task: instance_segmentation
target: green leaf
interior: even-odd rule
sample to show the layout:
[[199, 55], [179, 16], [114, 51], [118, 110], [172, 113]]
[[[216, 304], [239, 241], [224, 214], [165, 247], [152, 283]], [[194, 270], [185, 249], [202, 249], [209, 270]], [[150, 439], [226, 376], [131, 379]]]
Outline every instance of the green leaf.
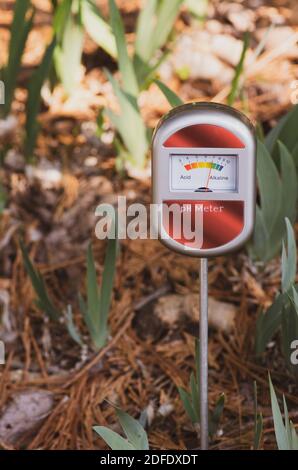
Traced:
[[293, 301], [295, 308], [298, 314], [298, 293], [295, 287], [296, 286], [292, 286]]
[[87, 315], [87, 306], [85, 301], [80, 293], [79, 292], [78, 297], [79, 305], [81, 313], [84, 313], [82, 314]]
[[[108, 319], [108, 315], [110, 308], [112, 296], [116, 267], [116, 262], [118, 250], [118, 241], [116, 237], [108, 240], [107, 252], [106, 253], [103, 273], [100, 294], [100, 316], [99, 321], [101, 328], [105, 325], [107, 325]], [[117, 220], [114, 220], [111, 229], [111, 233], [117, 233]], [[105, 343], [106, 338], [102, 339]]]
[[144, 88], [148, 87], [161, 63], [164, 61], [168, 54], [167, 48], [161, 53], [157, 54], [158, 50], [165, 45], [168, 38], [173, 28], [173, 26], [183, 0], [146, 0], [138, 18], [136, 35], [135, 52], [133, 59], [134, 68], [140, 88]]
[[266, 136], [265, 141], [266, 146], [268, 150], [272, 155], [274, 150], [275, 144], [276, 144], [279, 137], [279, 135], [288, 118], [288, 115], [284, 115], [279, 121], [270, 131]]
[[93, 253], [91, 244], [89, 244], [87, 254], [87, 298], [88, 312], [88, 316], [91, 322], [94, 326], [98, 324], [99, 316], [100, 312], [99, 293], [97, 279], [96, 271]]
[[173, 26], [179, 12], [180, 7], [184, 0], [163, 0], [158, 4], [157, 17], [157, 21], [153, 33], [151, 40], [152, 45], [151, 54], [153, 55], [159, 48], [163, 47], [167, 40], [173, 28]]
[[209, 433], [210, 437], [213, 437], [216, 433], [223, 413], [225, 402], [225, 395], [222, 393], [218, 399], [216, 403], [215, 407], [209, 418]]
[[143, 63], [148, 63], [152, 57], [153, 53], [153, 47], [152, 38], [154, 33], [154, 29], [156, 24], [156, 16], [155, 18], [157, 4], [157, 0], [145, 0], [143, 7], [140, 12], [138, 17], [136, 35], [135, 48], [135, 52], [137, 59]]
[[154, 80], [154, 81], [160, 89], [168, 101], [169, 103], [173, 108], [184, 104], [184, 102], [166, 85], [160, 81], [158, 80]]
[[29, 33], [32, 29], [35, 11], [33, 8], [28, 19], [26, 20], [27, 13], [32, 6], [30, 0], [16, 0], [14, 8], [13, 20], [11, 26], [10, 41], [8, 55], [8, 62], [6, 67], [3, 72], [3, 80], [5, 84], [5, 103], [3, 109], [4, 116], [8, 115], [10, 111], [18, 76], [20, 70], [22, 58]]
[[257, 138], [263, 143], [265, 143], [265, 137], [264, 130], [262, 122], [258, 121], [257, 120], [256, 126], [256, 130]]
[[195, 376], [193, 372], [192, 371], [190, 378], [190, 386], [191, 396], [192, 406], [196, 416], [196, 422], [200, 422], [200, 411], [199, 392], [199, 386], [195, 378]]
[[297, 434], [294, 426], [292, 422], [290, 421], [291, 438], [292, 446], [292, 450], [298, 450], [298, 434]]
[[121, 75], [123, 83], [123, 87], [125, 91], [135, 97], [138, 95], [139, 91], [138, 83], [133, 66], [133, 64], [128, 54], [126, 43], [125, 33], [124, 28], [123, 22], [119, 11], [117, 6], [114, 0], [109, 0], [109, 6], [111, 27], [115, 37], [117, 49], [119, 68]]
[[268, 135], [266, 139], [266, 144], [268, 148], [272, 153], [277, 151], [277, 141], [279, 140], [284, 143], [284, 144], [291, 153], [293, 151], [298, 142], [297, 132], [298, 112], [298, 105], [295, 105], [286, 115], [282, 117], [278, 124], [272, 130]]
[[62, 0], [59, 5], [55, 13], [53, 24], [53, 28], [57, 39], [57, 43], [61, 44], [63, 40], [63, 37], [66, 26], [69, 18], [71, 14], [73, 0]]
[[192, 403], [190, 395], [187, 391], [182, 388], [178, 387], [178, 391], [185, 410], [189, 418], [193, 424], [197, 423], [198, 422], [198, 418], [197, 413], [194, 409]]
[[292, 156], [290, 154], [284, 145], [279, 142], [281, 166], [281, 203], [273, 226], [269, 235], [266, 254], [266, 259], [270, 259], [275, 256], [281, 245], [282, 240], [285, 234], [285, 226], [284, 221], [287, 216], [292, 222], [295, 220], [297, 196], [297, 182], [295, 168]]
[[6, 203], [7, 196], [5, 191], [1, 183], [0, 184], [0, 216], [3, 211], [5, 207]]
[[35, 269], [31, 261], [27, 250], [25, 246], [21, 240], [20, 242], [20, 246], [26, 271], [29, 276], [31, 280], [32, 285], [37, 296], [36, 305], [42, 310], [53, 320], [57, 320], [61, 317], [61, 312], [55, 307], [49, 297], [44, 283], [41, 275], [38, 270]]
[[105, 343], [108, 335], [107, 326], [106, 324], [101, 323], [100, 314], [100, 298], [95, 265], [91, 243], [88, 248], [87, 255], [87, 307], [82, 304], [82, 298], [81, 301], [81, 310], [83, 314], [86, 325], [88, 329], [94, 345], [96, 350], [101, 349]]
[[289, 419], [289, 415], [286, 400], [283, 394], [284, 418], [283, 419], [271, 379], [269, 374], [269, 383], [270, 387], [271, 403], [273, 415], [275, 434], [279, 451], [280, 450], [298, 450], [298, 437], [295, 429], [292, 422]]
[[291, 361], [292, 348], [291, 347], [293, 341], [297, 340], [298, 336], [298, 317], [296, 309], [292, 301], [283, 306], [282, 315], [282, 347], [284, 356], [289, 370], [296, 376], [298, 369], [297, 365], [292, 364]]
[[25, 156], [31, 158], [34, 149], [39, 126], [37, 122], [37, 116], [40, 108], [41, 94], [41, 90], [44, 82], [48, 76], [52, 61], [53, 54], [56, 43], [55, 37], [47, 48], [43, 57], [41, 64], [33, 74], [28, 87], [28, 97], [26, 107], [26, 121], [25, 128], [26, 132], [25, 147]]
[[298, 169], [298, 141], [297, 144], [292, 151], [292, 155], [296, 169], [297, 171]]
[[262, 414], [258, 412], [257, 388], [257, 386], [256, 381], [254, 381], [254, 442], [253, 446], [254, 450], [258, 450], [260, 448], [260, 444], [263, 431], [263, 419]]
[[291, 447], [292, 440], [292, 436], [290, 426], [288, 410], [287, 405], [284, 394], [283, 396], [283, 400], [284, 414], [284, 419], [286, 432], [289, 445], [290, 449], [292, 446]]
[[250, 41], [250, 35], [247, 31], [244, 35], [242, 52], [238, 63], [236, 67], [235, 74], [232, 82], [231, 89], [227, 99], [228, 105], [231, 106], [233, 105], [238, 95], [239, 91], [240, 83], [241, 79], [244, 69], [244, 64], [246, 56]]
[[251, 256], [260, 259], [266, 259], [267, 255], [269, 235], [265, 223], [263, 215], [261, 208], [257, 204], [256, 209], [256, 215], [254, 232], [253, 237], [252, 244], [249, 244], [249, 251]]
[[173, 28], [173, 26], [183, 0], [163, 0], [159, 1], [155, 0], [147, 0], [139, 15], [137, 25], [134, 62], [138, 65], [137, 69], [141, 70], [140, 64], [144, 66], [151, 61], [158, 49], [164, 46]]
[[261, 413], [260, 412], [257, 416], [255, 424], [254, 443], [254, 450], [258, 450], [260, 448], [260, 444], [263, 430], [263, 417]]
[[185, 0], [185, 4], [186, 8], [190, 11], [190, 13], [200, 20], [205, 19], [207, 12], [209, 1], [210, 0]]
[[279, 405], [277, 399], [270, 375], [269, 376], [270, 393], [271, 399], [271, 404], [273, 416], [274, 423], [275, 435], [279, 451], [280, 450], [290, 450], [287, 435]]
[[[106, 343], [108, 336], [108, 316], [111, 302], [115, 272], [117, 253], [118, 242], [117, 238], [110, 238], [108, 242], [102, 279], [101, 288], [98, 287], [94, 258], [91, 245], [89, 245], [87, 253], [87, 308], [81, 296], [79, 299], [80, 308], [92, 339], [94, 345], [97, 350], [101, 349]], [[117, 233], [117, 227], [113, 226], [118, 222], [114, 219], [110, 234]]]
[[83, 346], [83, 343], [80, 334], [77, 329], [74, 323], [73, 318], [73, 314], [71, 305], [68, 305], [66, 311], [66, 323], [67, 329], [71, 337], [79, 346]]
[[282, 320], [282, 311], [285, 304], [288, 300], [286, 294], [279, 294], [276, 298], [274, 302], [269, 308], [265, 314], [263, 313], [260, 314], [257, 321], [256, 332], [256, 354], [260, 354], [264, 352], [268, 343], [272, 338], [277, 331], [281, 324]]
[[137, 450], [148, 450], [149, 448], [148, 440], [147, 435], [144, 429], [140, 423], [125, 412], [119, 409], [116, 409], [116, 412], [121, 425], [126, 435], [128, 440], [133, 446]]
[[146, 156], [149, 146], [146, 129], [135, 97], [127, 93], [120, 87], [118, 83], [110, 73], [106, 71], [107, 76], [113, 87], [114, 92], [118, 99], [121, 111], [121, 116], [117, 115], [107, 108], [106, 113], [107, 115], [119, 133], [123, 141], [131, 156], [133, 166], [140, 168], [144, 168], [146, 160]]
[[107, 443], [112, 450], [136, 450], [132, 444], [131, 444], [125, 439], [118, 434], [104, 426], [94, 426], [93, 428], [96, 433]]
[[58, 7], [58, 0], [51, 0], [52, 8], [53, 12], [55, 12]]
[[261, 208], [265, 225], [268, 233], [270, 234], [278, 216], [281, 205], [281, 181], [275, 164], [272, 158], [263, 143], [258, 140], [257, 153], [258, 153], [257, 160], [257, 177], [261, 203]]
[[276, 165], [263, 143], [259, 141], [258, 142], [257, 174], [261, 206], [257, 206], [256, 217], [256, 223], [254, 233], [253, 244], [251, 250], [256, 256], [264, 261], [266, 261], [274, 257], [280, 248], [285, 231], [284, 218], [288, 217], [292, 222], [295, 218], [297, 195], [297, 185], [296, 172], [293, 159], [289, 152], [283, 144], [279, 143], [281, 175], [279, 175]]
[[111, 57], [116, 58], [117, 56], [117, 50], [116, 45], [115, 38], [112, 33], [110, 25], [103, 19], [97, 6], [95, 5], [93, 0], [84, 0], [82, 3], [82, 20], [85, 28], [87, 32], [92, 39], [96, 44], [107, 52]]
[[198, 339], [196, 339], [195, 342], [195, 369], [196, 379], [198, 386], [198, 390], [200, 390], [200, 343]]
[[158, 58], [154, 62], [149, 64], [148, 62], [144, 63], [136, 55], [134, 58], [134, 66], [136, 73], [139, 85], [141, 89], [147, 89], [151, 84], [157, 75], [157, 71], [161, 65], [170, 55], [170, 51], [165, 50], [160, 53]]
[[54, 56], [56, 72], [62, 83], [64, 89], [68, 96], [74, 93], [77, 84], [79, 80], [83, 47], [84, 31], [78, 14], [74, 14], [68, 4], [65, 5], [65, 10], [64, 15], [68, 10], [68, 14], [62, 27], [59, 23], [58, 31], [61, 38], [55, 50]]
[[296, 273], [297, 257], [296, 243], [294, 231], [290, 222], [288, 218], [286, 218], [287, 238], [287, 251], [284, 243], [283, 242], [282, 255], [282, 290], [284, 293], [288, 291], [295, 282]]
[[280, 158], [281, 168], [282, 198], [281, 216], [283, 228], [282, 229], [284, 232], [284, 219], [287, 217], [293, 224], [296, 218], [297, 202], [297, 179], [296, 170], [293, 158], [285, 146], [282, 142], [278, 141], [278, 145]]

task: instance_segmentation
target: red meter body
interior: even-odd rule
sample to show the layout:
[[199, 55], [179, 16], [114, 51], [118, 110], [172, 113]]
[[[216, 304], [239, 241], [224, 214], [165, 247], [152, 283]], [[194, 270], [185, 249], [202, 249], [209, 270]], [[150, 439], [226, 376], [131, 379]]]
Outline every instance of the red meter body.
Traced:
[[191, 256], [206, 257], [220, 255], [241, 247], [249, 238], [253, 230], [255, 216], [256, 196], [256, 140], [253, 126], [243, 114], [227, 106], [214, 103], [192, 103], [176, 107], [161, 119], [154, 133], [152, 147], [153, 203], [158, 205], [158, 215], [156, 222], [160, 239], [170, 248]]

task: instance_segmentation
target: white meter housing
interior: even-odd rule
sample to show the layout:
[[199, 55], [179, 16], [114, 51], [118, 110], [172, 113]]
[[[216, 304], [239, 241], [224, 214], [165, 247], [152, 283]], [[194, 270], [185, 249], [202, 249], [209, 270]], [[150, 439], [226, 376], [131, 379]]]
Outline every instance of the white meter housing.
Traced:
[[158, 232], [161, 239], [169, 248], [192, 256], [207, 257], [224, 254], [240, 247], [247, 241], [253, 231], [255, 215], [256, 197], [256, 142], [254, 128], [246, 116], [230, 107], [214, 103], [192, 103], [176, 107], [161, 119], [154, 133], [152, 147], [153, 204], [158, 204], [159, 210]]

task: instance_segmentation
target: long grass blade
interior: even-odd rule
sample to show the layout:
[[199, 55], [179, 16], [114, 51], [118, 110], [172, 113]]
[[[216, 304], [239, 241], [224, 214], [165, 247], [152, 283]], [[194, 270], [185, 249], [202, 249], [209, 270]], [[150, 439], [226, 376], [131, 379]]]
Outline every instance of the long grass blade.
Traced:
[[240, 59], [236, 67], [235, 74], [232, 82], [231, 89], [227, 99], [228, 105], [232, 106], [234, 103], [238, 95], [242, 76], [243, 74], [246, 55], [249, 45], [250, 40], [250, 36], [248, 32], [244, 34], [244, 35], [242, 52], [240, 58]]
[[14, 14], [11, 29], [10, 43], [9, 48], [7, 65], [3, 72], [3, 78], [5, 85], [5, 103], [3, 109], [4, 116], [8, 115], [10, 111], [19, 72], [21, 65], [22, 56], [24, 51], [28, 36], [32, 28], [35, 11], [33, 8], [28, 19], [26, 20], [27, 13], [31, 7], [31, 3], [30, 0], [16, 0], [14, 10]]
[[107, 52], [111, 57], [116, 58], [117, 56], [117, 51], [115, 39], [110, 26], [102, 17], [98, 8], [95, 4], [93, 0], [84, 0], [82, 3], [82, 20], [85, 28], [87, 32], [92, 39], [96, 44]]
[[136, 35], [135, 50], [135, 54], [142, 63], [148, 63], [152, 57], [153, 53], [152, 38], [154, 33], [154, 29], [156, 24], [156, 16], [157, 0], [143, 0], [143, 6], [138, 17]]
[[123, 90], [118, 83], [110, 73], [106, 71], [108, 78], [112, 85], [114, 92], [118, 99], [121, 111], [121, 116], [117, 115], [107, 108], [106, 113], [111, 121], [118, 131], [131, 157], [131, 163], [134, 167], [141, 168], [145, 166], [147, 152], [149, 145], [146, 128], [139, 110], [137, 101], [134, 96], [130, 95]]
[[83, 47], [84, 33], [84, 29], [81, 22], [81, 10], [75, 11], [73, 9], [73, 3], [69, 4], [67, 0], [58, 12], [56, 20], [56, 27], [59, 40], [56, 47], [54, 56], [56, 72], [62, 83], [64, 89], [67, 95], [73, 95], [80, 78], [80, 73]]
[[257, 176], [262, 212], [264, 221], [268, 234], [270, 234], [280, 211], [281, 203], [281, 195], [282, 191], [280, 178], [275, 164], [264, 144], [259, 141], [258, 144], [257, 169]]
[[114, 34], [116, 42], [119, 67], [119, 69], [122, 77], [123, 87], [125, 91], [133, 96], [138, 96], [139, 90], [138, 83], [133, 66], [132, 60], [129, 58], [126, 42], [126, 40], [123, 22], [120, 13], [116, 4], [114, 0], [109, 0], [110, 19], [112, 30]]
[[166, 85], [162, 82], [161, 81], [156, 79], [154, 81], [164, 95], [168, 101], [169, 103], [173, 108], [184, 104], [183, 100], [174, 92]]
[[286, 218], [287, 242], [287, 251], [284, 243], [283, 245], [282, 256], [282, 291], [285, 293], [291, 288], [295, 281], [296, 276], [297, 256], [296, 243], [294, 231], [292, 226], [288, 218]]
[[284, 294], [279, 294], [273, 303], [265, 313], [262, 312], [259, 316], [257, 321], [256, 332], [256, 354], [260, 354], [264, 352], [268, 343], [272, 338], [277, 331], [281, 324], [282, 320], [282, 316], [283, 308], [287, 299]]
[[172, 30], [175, 21], [179, 12], [180, 7], [184, 0], [162, 0], [159, 4], [157, 11], [157, 21], [156, 25], [154, 29], [154, 34], [152, 38], [152, 55], [160, 48], [165, 44]]
[[46, 50], [41, 63], [37, 70], [33, 74], [30, 81], [28, 89], [28, 97], [26, 107], [26, 121], [25, 128], [26, 132], [25, 145], [25, 154], [26, 158], [31, 158], [34, 150], [36, 140], [39, 127], [37, 120], [37, 116], [40, 108], [41, 96], [41, 90], [44, 83], [49, 74], [50, 69], [52, 62], [53, 55], [56, 44], [56, 39], [54, 38]]
[[258, 401], [257, 388], [257, 384], [255, 380], [254, 382], [254, 442], [253, 446], [254, 450], [258, 450], [260, 447], [263, 429], [263, 419], [262, 414], [258, 412]]
[[[102, 279], [100, 294], [100, 324], [106, 324], [111, 303], [113, 287], [114, 280], [116, 268], [116, 263], [118, 251], [118, 242], [117, 237], [108, 240], [108, 244], [107, 248]], [[112, 227], [111, 230], [117, 232], [117, 219], [113, 222], [116, 228]]]
[[279, 450], [290, 450], [286, 431], [283, 419], [277, 399], [270, 375], [269, 376], [269, 384], [270, 388], [271, 404], [273, 416], [275, 433], [277, 444]]
[[53, 304], [48, 294], [43, 280], [41, 275], [38, 270], [36, 270], [31, 261], [27, 250], [25, 246], [21, 240], [20, 242], [20, 246], [24, 262], [25, 268], [31, 280], [32, 285], [37, 296], [37, 300], [36, 303], [40, 309], [44, 311], [52, 320], [57, 320], [61, 317], [61, 313]]

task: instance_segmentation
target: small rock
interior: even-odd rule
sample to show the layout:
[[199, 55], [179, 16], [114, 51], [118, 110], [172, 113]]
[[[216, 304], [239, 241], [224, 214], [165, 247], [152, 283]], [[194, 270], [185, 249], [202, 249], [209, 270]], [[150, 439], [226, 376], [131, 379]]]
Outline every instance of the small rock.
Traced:
[[26, 174], [29, 179], [34, 180], [34, 179], [39, 180], [41, 185], [43, 189], [50, 189], [54, 188], [61, 183], [62, 179], [62, 175], [61, 170], [57, 168], [48, 161], [44, 159], [40, 162], [38, 166], [27, 165], [25, 170]]
[[17, 171], [21, 171], [24, 169], [25, 165], [25, 161], [24, 156], [17, 152], [13, 149], [11, 149], [6, 154], [4, 162], [6, 166], [12, 170]]
[[9, 115], [8, 117], [2, 120], [0, 120], [0, 137], [1, 141], [7, 140], [12, 138], [16, 132], [18, 123], [16, 117], [12, 115]]
[[11, 401], [4, 410], [0, 418], [0, 440], [10, 445], [13, 445], [30, 433], [34, 432], [42, 423], [52, 410], [54, 401], [53, 394], [47, 391], [37, 390], [30, 390], [14, 395]]
[[255, 27], [255, 12], [251, 9], [246, 9], [242, 7], [244, 6], [237, 4], [232, 5], [235, 8], [231, 8], [227, 16], [229, 20], [233, 25], [237, 31], [245, 32], [246, 31], [254, 31]]
[[[162, 297], [158, 300], [154, 308], [155, 315], [165, 324], [172, 326], [186, 319], [197, 321], [199, 320], [199, 294], [190, 294], [184, 295], [173, 294]], [[209, 322], [210, 326], [227, 333], [232, 330], [237, 308], [232, 304], [221, 302], [209, 297], [209, 304], [208, 308]]]
[[[243, 42], [227, 34], [214, 34], [206, 30], [204, 31], [196, 31], [182, 35], [177, 41], [176, 47], [170, 59], [161, 66], [160, 73], [162, 79], [169, 77], [169, 63], [175, 72], [179, 75], [179, 71], [184, 70], [188, 70], [188, 77], [192, 79], [217, 80], [225, 84], [230, 82], [234, 75], [234, 67], [239, 61], [243, 46]], [[248, 50], [247, 57], [252, 53]]]

